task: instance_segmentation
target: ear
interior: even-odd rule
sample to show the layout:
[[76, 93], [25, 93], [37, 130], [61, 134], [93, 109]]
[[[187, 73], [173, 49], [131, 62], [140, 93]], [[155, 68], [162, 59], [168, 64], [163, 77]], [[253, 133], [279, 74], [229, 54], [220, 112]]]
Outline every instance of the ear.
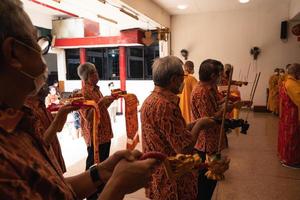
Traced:
[[17, 69], [19, 69], [23, 66], [22, 65], [19, 61], [17, 55], [17, 49], [15, 47], [15, 39], [11, 37], [9, 37], [5, 39], [2, 46], [2, 50], [4, 58], [4, 60], [7, 66]]

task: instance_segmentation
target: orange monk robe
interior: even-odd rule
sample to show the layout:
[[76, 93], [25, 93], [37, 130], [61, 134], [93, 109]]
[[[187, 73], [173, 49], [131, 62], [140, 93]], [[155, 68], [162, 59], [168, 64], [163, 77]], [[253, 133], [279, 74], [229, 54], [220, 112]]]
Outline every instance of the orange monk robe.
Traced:
[[279, 84], [280, 76], [275, 74], [271, 76], [269, 80], [269, 90], [268, 105], [267, 103], [268, 110], [272, 111], [273, 113], [278, 114], [279, 110]]
[[188, 74], [189, 73], [185, 71], [184, 83], [184, 87], [182, 92], [179, 96], [180, 98], [180, 107], [182, 114], [183, 118], [185, 119], [186, 123], [190, 123], [191, 121], [191, 94], [194, 87], [197, 83], [198, 81], [192, 75]]

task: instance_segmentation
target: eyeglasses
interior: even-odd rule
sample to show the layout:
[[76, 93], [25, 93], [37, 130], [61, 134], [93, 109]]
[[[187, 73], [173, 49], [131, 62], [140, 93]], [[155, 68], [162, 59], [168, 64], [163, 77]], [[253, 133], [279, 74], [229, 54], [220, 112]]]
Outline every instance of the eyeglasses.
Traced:
[[31, 50], [39, 54], [45, 55], [46, 54], [47, 54], [51, 46], [51, 39], [47, 36], [42, 36], [37, 39], [37, 43], [39, 47], [39, 49], [33, 47], [19, 40], [16, 40], [18, 43]]
[[47, 54], [51, 46], [51, 38], [47, 36], [42, 36], [38, 38], [37, 41], [38, 45], [40, 46], [42, 55], [43, 55]]

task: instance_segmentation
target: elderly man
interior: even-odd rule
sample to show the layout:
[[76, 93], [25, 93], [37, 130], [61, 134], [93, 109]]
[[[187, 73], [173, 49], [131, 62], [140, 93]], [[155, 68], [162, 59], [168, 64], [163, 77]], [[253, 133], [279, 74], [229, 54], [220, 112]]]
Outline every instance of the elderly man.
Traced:
[[[200, 119], [187, 126], [182, 116], [179, 106], [179, 98], [177, 95], [182, 91], [184, 76], [184, 72], [182, 68], [182, 61], [178, 58], [174, 56], [168, 56], [157, 60], [152, 64], [153, 79], [155, 86], [154, 90], [149, 97], [145, 100], [141, 110], [142, 134], [142, 146], [144, 152], [158, 151], [168, 156], [174, 156], [179, 153], [191, 154], [200, 130], [208, 126], [214, 125], [213, 119], [208, 118]], [[155, 171], [152, 177], [152, 181], [146, 191], [147, 197], [153, 200], [195, 200], [197, 195], [197, 175], [192, 173], [188, 173], [176, 179], [168, 179], [164, 171], [163, 167], [158, 167]]]
[[184, 120], [185, 118], [186, 123], [190, 123], [191, 121], [191, 110], [190, 106], [191, 98], [191, 93], [193, 89], [193, 88], [197, 83], [198, 82], [194, 76], [192, 75], [194, 72], [194, 63], [191, 61], [186, 61], [184, 65], [184, 86], [181, 94], [179, 95], [180, 99], [180, 107]]
[[[216, 60], [209, 59], [202, 62], [199, 69], [199, 83], [195, 86], [191, 96], [192, 100], [192, 115], [193, 121], [203, 117], [213, 117], [220, 118], [222, 115], [224, 109], [221, 109], [219, 104], [220, 98], [216, 89], [218, 83], [221, 77], [220, 69], [223, 69], [223, 64]], [[202, 159], [206, 159], [206, 154], [211, 155], [217, 153], [219, 140], [220, 126], [218, 125], [205, 130], [202, 130], [195, 146]], [[213, 180], [208, 180], [205, 175], [206, 170], [201, 170], [199, 175], [198, 184], [198, 199], [201, 200], [211, 199], [213, 192], [217, 182]], [[221, 142], [222, 146], [221, 147], [222, 149], [227, 146], [226, 141], [226, 136], [223, 136]], [[229, 106], [228, 112], [232, 110], [232, 106]]]
[[280, 100], [280, 107], [281, 109], [279, 121], [278, 149], [278, 153], [281, 163], [285, 166], [300, 168], [300, 106], [300, 64], [295, 63], [289, 66], [288, 71], [288, 75], [286, 80], [280, 90], [279, 96]]
[[100, 197], [101, 200], [118, 200], [123, 199], [124, 195], [132, 192], [144, 186], [148, 182], [152, 168], [157, 161], [151, 159], [136, 161], [142, 155], [137, 151], [132, 152], [128, 151], [121, 151], [116, 153], [104, 162], [95, 166], [88, 171], [72, 177], [64, 178], [61, 172], [56, 167], [52, 157], [49, 152], [49, 147], [41, 137], [35, 131], [35, 122], [30, 111], [22, 106], [28, 95], [36, 95], [45, 82], [46, 78], [47, 68], [42, 58], [41, 50], [36, 40], [35, 30], [27, 14], [23, 11], [22, 4], [19, 0], [0, 0], [0, 6], [1, 10], [0, 15], [0, 43], [1, 47], [0, 54], [0, 156], [0, 193], [1, 199], [58, 199], [65, 200], [82, 199], [96, 191], [96, 188], [107, 182], [105, 187]]
[[86, 162], [86, 169], [89, 169], [90, 166], [94, 164], [94, 153], [92, 129], [97, 128], [97, 132], [98, 134], [96, 140], [98, 140], [97, 144], [99, 144], [98, 149], [99, 153], [98, 158], [101, 162], [105, 160], [109, 155], [110, 151], [111, 139], [113, 136], [110, 117], [107, 109], [115, 99], [111, 96], [103, 96], [97, 84], [99, 80], [98, 72], [94, 64], [87, 62], [88, 63], [81, 64], [78, 68], [78, 74], [83, 82], [82, 93], [83, 97], [87, 100], [94, 100], [98, 104], [100, 115], [100, 120], [97, 127], [93, 127], [93, 117], [92, 119], [93, 110], [89, 109], [83, 109], [81, 113], [81, 124], [82, 128], [83, 136], [87, 145], [88, 156]]

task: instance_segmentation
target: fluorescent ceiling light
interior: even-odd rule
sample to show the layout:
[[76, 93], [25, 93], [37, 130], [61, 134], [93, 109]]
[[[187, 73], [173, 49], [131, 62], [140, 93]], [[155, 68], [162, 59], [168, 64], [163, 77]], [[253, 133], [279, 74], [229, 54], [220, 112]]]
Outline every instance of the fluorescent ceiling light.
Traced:
[[249, 2], [251, 0], [239, 0], [239, 2], [244, 4]]
[[177, 8], [181, 10], [183, 10], [187, 8], [189, 6], [185, 5], [177, 5]]

